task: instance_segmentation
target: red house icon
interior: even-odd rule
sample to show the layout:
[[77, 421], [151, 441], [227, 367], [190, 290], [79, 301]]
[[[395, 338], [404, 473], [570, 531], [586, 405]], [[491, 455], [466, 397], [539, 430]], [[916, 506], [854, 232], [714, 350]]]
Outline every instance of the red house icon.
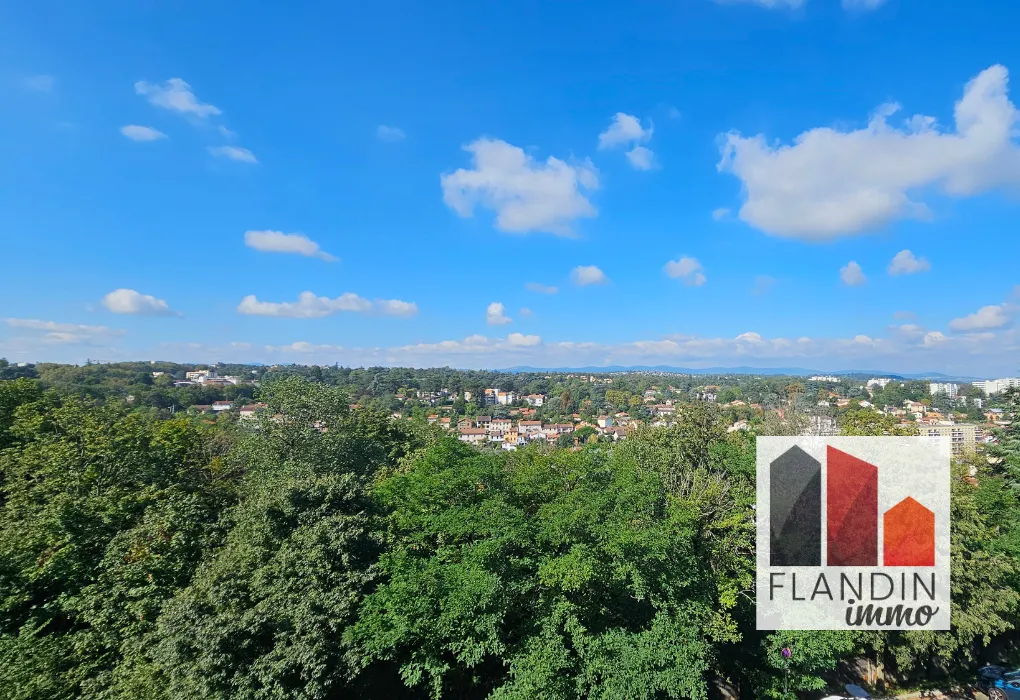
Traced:
[[933, 512], [912, 498], [908, 496], [885, 513], [883, 522], [884, 528], [884, 566], [935, 566], [935, 517]]

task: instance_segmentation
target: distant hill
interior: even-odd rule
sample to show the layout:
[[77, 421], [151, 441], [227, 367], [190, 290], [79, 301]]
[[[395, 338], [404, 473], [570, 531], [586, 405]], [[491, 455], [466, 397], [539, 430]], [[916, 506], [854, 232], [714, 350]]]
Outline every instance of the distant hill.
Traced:
[[699, 375], [718, 375], [718, 374], [806, 376], [818, 375], [884, 377], [905, 380], [933, 379], [943, 381], [954, 379], [960, 381], [975, 381], [976, 377], [957, 376], [936, 372], [900, 374], [877, 370], [854, 369], [846, 370], [818, 370], [793, 367], [770, 368], [745, 366], [731, 367], [685, 368], [660, 365], [656, 366], [612, 366], [594, 366], [547, 368], [539, 368], [527, 366], [518, 366], [497, 370], [509, 373], [538, 373], [545, 372], [568, 373], [601, 373], [634, 371], [639, 372], [656, 372]]

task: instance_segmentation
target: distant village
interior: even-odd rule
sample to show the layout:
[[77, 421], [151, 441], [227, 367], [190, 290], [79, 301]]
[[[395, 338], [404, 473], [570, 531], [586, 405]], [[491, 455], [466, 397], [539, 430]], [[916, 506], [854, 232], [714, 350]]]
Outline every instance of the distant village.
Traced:
[[[408, 390], [395, 392], [395, 401], [427, 407], [424, 415], [404, 410], [391, 412], [393, 420], [420, 419], [445, 429], [467, 443], [510, 451], [535, 441], [571, 446], [594, 440], [622, 440], [641, 426], [670, 427], [678, 411], [693, 401], [714, 403], [731, 416], [728, 431], [748, 430], [756, 417], [771, 413], [782, 422], [793, 409], [806, 414], [807, 422], [801, 434], [825, 436], [838, 434], [838, 414], [848, 410], [864, 410], [891, 417], [900, 425], [914, 425], [921, 436], [949, 436], [954, 452], [969, 451], [994, 440], [991, 429], [1008, 425], [1012, 417], [1002, 408], [986, 407], [986, 402], [1008, 389], [1020, 387], [1020, 377], [972, 382], [970, 391], [962, 392], [960, 383], [930, 382], [926, 399], [906, 400], [897, 405], [878, 405], [871, 400], [896, 379], [877, 377], [853, 382], [856, 398], [844, 395], [848, 377], [817, 375], [805, 380], [820, 388], [809, 403], [795, 396], [786, 398], [783, 405], [764, 406], [737, 398], [720, 403], [725, 387], [716, 383], [701, 386], [686, 396], [667, 383], [653, 385], [633, 398], [629, 410], [608, 411], [598, 415], [583, 411], [562, 413], [559, 396], [537, 393], [522, 394], [488, 387], [479, 397], [472, 392]], [[250, 420], [268, 407], [261, 403], [222, 401], [191, 406], [189, 410], [199, 413], [231, 412], [241, 420]], [[185, 379], [172, 382], [176, 386], [223, 386], [258, 382], [236, 376], [218, 376], [213, 368], [186, 372]], [[556, 377], [563, 380], [612, 385], [614, 377], [570, 374]], [[462, 408], [467, 405], [493, 409], [488, 415], [470, 415]], [[968, 420], [978, 409], [983, 420]]]

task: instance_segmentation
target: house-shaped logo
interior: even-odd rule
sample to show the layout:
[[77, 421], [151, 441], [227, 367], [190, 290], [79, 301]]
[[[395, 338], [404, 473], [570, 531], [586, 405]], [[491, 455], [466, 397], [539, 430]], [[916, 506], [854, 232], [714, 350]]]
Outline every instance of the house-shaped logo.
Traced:
[[949, 629], [949, 441], [934, 437], [875, 437], [785, 438], [757, 438], [757, 620], [759, 629]]

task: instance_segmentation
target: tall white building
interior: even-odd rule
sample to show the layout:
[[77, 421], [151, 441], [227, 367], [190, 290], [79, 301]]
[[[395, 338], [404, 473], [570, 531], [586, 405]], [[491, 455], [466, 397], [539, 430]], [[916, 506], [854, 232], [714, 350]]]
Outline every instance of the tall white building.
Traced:
[[1006, 390], [1006, 389], [1020, 387], [1020, 378], [1001, 378], [1003, 379], [988, 380], [973, 382], [973, 386], [983, 390], [986, 395], [996, 394]]
[[954, 383], [938, 383], [934, 382], [929, 384], [929, 393], [933, 396], [937, 394], [944, 394], [950, 398], [954, 398], [958, 395], [959, 386]]
[[868, 380], [866, 387], [877, 386], [883, 388], [893, 380], [890, 378], [873, 378]]

